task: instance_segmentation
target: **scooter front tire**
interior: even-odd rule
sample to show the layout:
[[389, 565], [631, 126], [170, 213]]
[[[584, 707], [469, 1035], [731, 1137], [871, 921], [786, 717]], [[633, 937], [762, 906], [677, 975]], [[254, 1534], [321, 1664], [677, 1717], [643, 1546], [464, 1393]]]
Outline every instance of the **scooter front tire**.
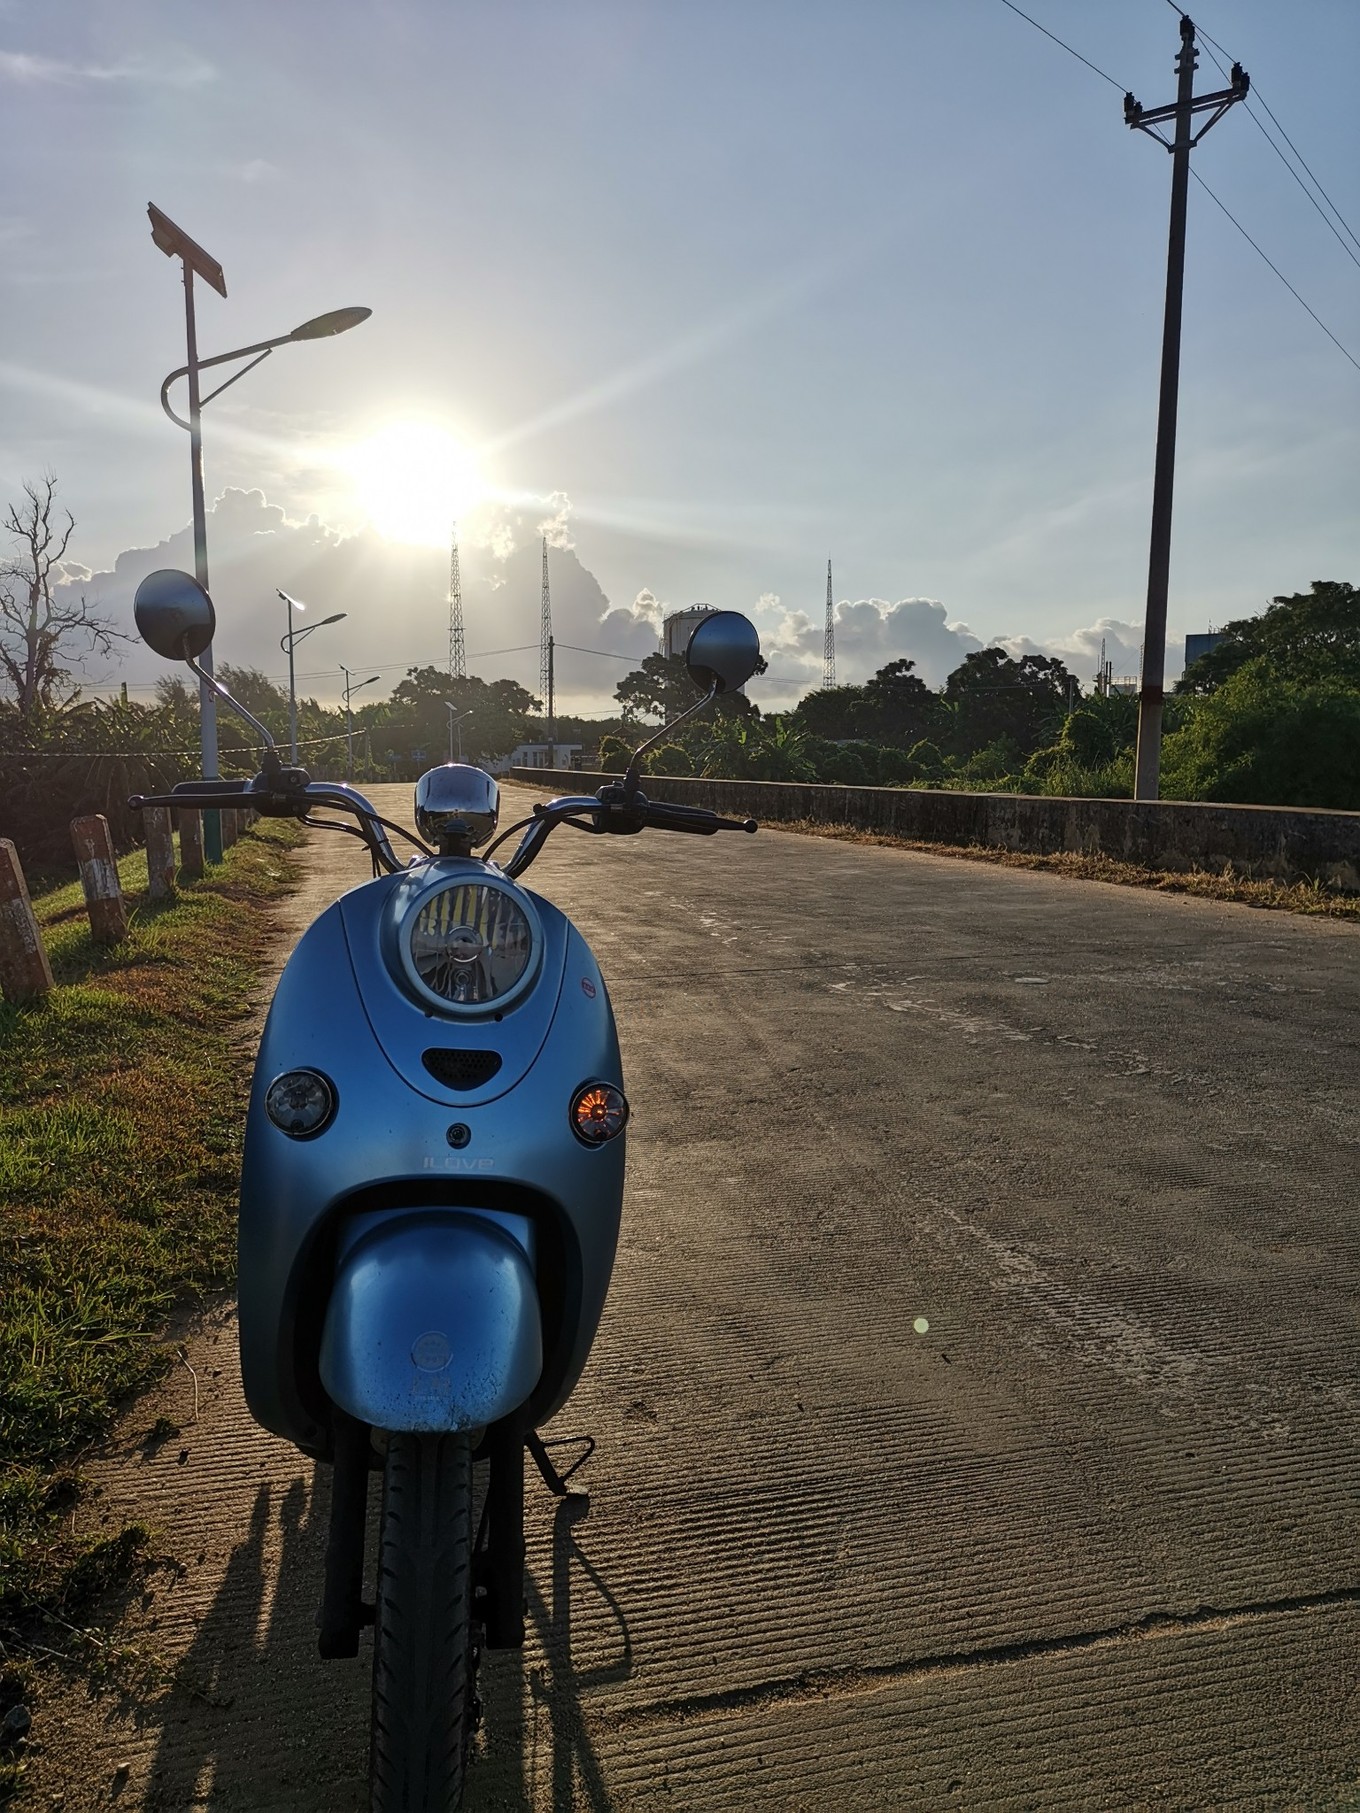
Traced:
[[376, 1604], [371, 1763], [371, 1813], [451, 1813], [460, 1805], [472, 1732], [474, 1691], [471, 1620], [472, 1482], [471, 1447], [467, 1435], [392, 1433], [388, 1438], [379, 1547]]

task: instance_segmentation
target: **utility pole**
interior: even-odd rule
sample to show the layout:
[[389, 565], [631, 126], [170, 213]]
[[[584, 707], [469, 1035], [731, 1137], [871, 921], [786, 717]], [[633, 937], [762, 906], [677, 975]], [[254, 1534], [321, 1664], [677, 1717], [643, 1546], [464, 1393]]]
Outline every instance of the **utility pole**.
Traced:
[[453, 527], [451, 545], [449, 591], [449, 645], [448, 658], [450, 678], [466, 678], [466, 667], [459, 549], [456, 522]]
[[[1187, 206], [1191, 150], [1234, 103], [1246, 98], [1250, 78], [1237, 62], [1232, 67], [1230, 88], [1197, 97], [1192, 92], [1197, 59], [1194, 24], [1187, 15], [1180, 19], [1181, 48], [1177, 58], [1178, 90], [1176, 102], [1154, 109], [1143, 109], [1130, 92], [1123, 98], [1126, 125], [1146, 132], [1172, 153], [1173, 165], [1166, 290], [1146, 612], [1141, 675], [1134, 796], [1137, 801], [1158, 799], [1165, 668], [1165, 653]], [[1211, 109], [1211, 118], [1192, 136], [1191, 117]], [[1161, 122], [1174, 122], [1174, 139], [1168, 141], [1156, 128]]]
[[832, 563], [828, 558], [825, 626], [824, 637], [823, 690], [830, 690], [836, 686], [832, 573]]
[[542, 542], [541, 634], [540, 665], [540, 691], [546, 714], [547, 740], [550, 746], [555, 742], [554, 657], [549, 580], [548, 546], [546, 535]]

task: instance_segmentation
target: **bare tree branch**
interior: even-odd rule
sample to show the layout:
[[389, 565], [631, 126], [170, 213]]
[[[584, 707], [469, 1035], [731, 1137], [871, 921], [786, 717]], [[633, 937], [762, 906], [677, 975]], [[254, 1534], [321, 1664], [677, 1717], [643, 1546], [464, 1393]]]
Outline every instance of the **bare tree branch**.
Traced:
[[83, 596], [77, 602], [55, 595], [65, 576], [62, 564], [76, 524], [69, 511], [58, 512], [55, 505], [56, 475], [49, 471], [37, 482], [24, 482], [24, 503], [8, 505], [1, 525], [15, 551], [0, 561], [0, 667], [12, 687], [21, 716], [71, 703], [80, 688], [63, 686], [70, 678], [70, 664], [95, 655], [108, 659], [118, 642], [133, 640]]

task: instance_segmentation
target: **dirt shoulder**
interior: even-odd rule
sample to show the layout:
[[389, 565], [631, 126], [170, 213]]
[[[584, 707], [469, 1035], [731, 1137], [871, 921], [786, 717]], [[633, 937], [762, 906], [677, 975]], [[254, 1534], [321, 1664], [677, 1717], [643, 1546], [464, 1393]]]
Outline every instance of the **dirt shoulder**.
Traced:
[[[110, 1805], [174, 1809], [222, 1805], [230, 1756], [245, 1756], [253, 1743], [231, 1717], [241, 1672], [255, 1666], [284, 1607], [266, 1587], [289, 1549], [288, 1577], [317, 1580], [320, 1550], [295, 1571], [291, 1551], [314, 1524], [301, 1508], [310, 1498], [310, 1464], [254, 1427], [241, 1401], [233, 1300], [224, 1297], [170, 1331], [185, 1356], [162, 1381], [126, 1409], [111, 1436], [79, 1462], [86, 1489], [71, 1521], [78, 1535], [112, 1535], [133, 1523], [150, 1531], [150, 1564], [130, 1599], [105, 1606], [106, 1625], [74, 1665], [49, 1655], [33, 1682], [33, 1722], [18, 1805], [72, 1810]], [[243, 1059], [254, 1053], [278, 974], [298, 937], [339, 892], [366, 879], [365, 863], [354, 841], [313, 833], [298, 854], [302, 878], [295, 892], [273, 904], [268, 915], [268, 953], [251, 1015], [234, 1029]], [[304, 1758], [313, 1738], [325, 1730], [333, 1683], [286, 1736]], [[301, 1631], [313, 1608], [295, 1607]], [[238, 1804], [260, 1808], [252, 1792]]]

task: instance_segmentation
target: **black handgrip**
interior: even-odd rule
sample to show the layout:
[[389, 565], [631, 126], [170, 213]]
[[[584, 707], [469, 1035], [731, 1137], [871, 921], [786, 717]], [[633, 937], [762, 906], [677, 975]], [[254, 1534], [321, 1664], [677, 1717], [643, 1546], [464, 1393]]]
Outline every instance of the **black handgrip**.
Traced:
[[221, 809], [226, 808], [251, 808], [261, 810], [261, 795], [244, 791], [237, 782], [226, 786], [212, 783], [202, 783], [191, 789], [180, 784], [168, 795], [134, 795], [129, 797], [127, 804], [130, 810], [137, 811], [150, 807]]
[[649, 801], [646, 806], [644, 822], [650, 828], [671, 830], [701, 835], [713, 835], [722, 825], [717, 815], [704, 809], [675, 805], [668, 802]]

